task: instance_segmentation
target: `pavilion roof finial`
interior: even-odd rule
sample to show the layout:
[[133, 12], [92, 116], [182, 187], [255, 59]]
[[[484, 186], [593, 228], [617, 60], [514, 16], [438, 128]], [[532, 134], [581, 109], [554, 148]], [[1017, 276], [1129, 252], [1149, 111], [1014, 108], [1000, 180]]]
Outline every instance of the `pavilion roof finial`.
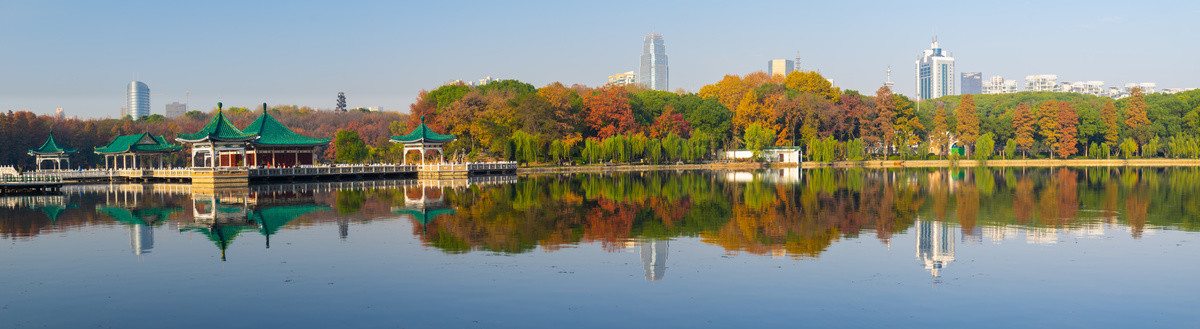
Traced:
[[425, 122], [425, 117], [423, 114], [420, 118], [422, 124], [426, 123]]
[[223, 106], [222, 102], [218, 102], [218, 112], [221, 112], [222, 110], [222, 106]]

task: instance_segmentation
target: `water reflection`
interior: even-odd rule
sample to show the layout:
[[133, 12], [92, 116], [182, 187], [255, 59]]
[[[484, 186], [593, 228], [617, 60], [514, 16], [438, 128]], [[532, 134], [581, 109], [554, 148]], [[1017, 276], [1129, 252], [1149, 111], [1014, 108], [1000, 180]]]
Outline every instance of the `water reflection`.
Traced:
[[610, 252], [636, 247], [648, 281], [664, 280], [670, 241], [689, 237], [722, 248], [728, 253], [809, 259], [819, 257], [840, 240], [869, 237], [888, 247], [895, 235], [911, 233], [916, 239], [916, 260], [936, 278], [955, 260], [955, 244], [1001, 243], [1023, 239], [1026, 243], [1053, 244], [1067, 237], [1099, 237], [1109, 234], [1128, 234], [1136, 239], [1160, 229], [1194, 231], [1200, 229], [1200, 170], [1192, 168], [962, 169], [865, 170], [861, 169], [776, 170], [752, 172], [675, 171], [532, 176], [453, 181], [385, 181], [270, 185], [231, 190], [194, 191], [187, 185], [104, 185], [67, 187], [62, 195], [0, 197], [0, 236], [17, 240], [96, 225], [128, 225], [132, 252], [141, 255], [154, 250], [155, 228], [167, 224], [171, 229], [211, 240], [222, 260], [239, 236], [256, 233], [264, 238], [263, 248], [270, 248], [272, 238], [289, 229], [317, 229], [336, 226], [338, 239], [349, 239], [352, 226], [397, 219], [412, 222], [412, 233], [427, 247], [449, 254], [474, 252], [524, 253], [535, 250], [554, 251], [564, 247], [593, 243]]

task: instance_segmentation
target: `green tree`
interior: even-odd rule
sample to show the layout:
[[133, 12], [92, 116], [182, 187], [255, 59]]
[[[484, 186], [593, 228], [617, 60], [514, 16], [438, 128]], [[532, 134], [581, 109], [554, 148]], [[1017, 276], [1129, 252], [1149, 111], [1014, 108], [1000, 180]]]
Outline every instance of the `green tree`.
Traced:
[[1131, 138], [1127, 138], [1120, 144], [1120, 148], [1125, 159], [1130, 159], [1135, 155], [1138, 150], [1138, 144]]
[[985, 161], [990, 159], [995, 150], [995, 144], [992, 133], [988, 132], [976, 139], [975, 148], [976, 152], [975, 156], [976, 160]]
[[359, 137], [358, 132], [351, 130], [340, 130], [335, 135], [334, 143], [335, 151], [335, 161], [342, 163], [360, 163], [367, 158], [369, 151], [364, 141]]
[[756, 157], [760, 157], [764, 149], [774, 143], [776, 135], [774, 131], [762, 124], [758, 123], [754, 123], [747, 127], [743, 139], [745, 141], [747, 148], [753, 151]]

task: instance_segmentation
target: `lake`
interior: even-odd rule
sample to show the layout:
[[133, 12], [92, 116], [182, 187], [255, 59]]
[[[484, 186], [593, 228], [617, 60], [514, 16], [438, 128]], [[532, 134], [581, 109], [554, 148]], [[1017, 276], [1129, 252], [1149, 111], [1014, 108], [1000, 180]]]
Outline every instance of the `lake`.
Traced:
[[323, 327], [441, 328], [480, 327], [882, 327], [1200, 327], [1200, 279], [1200, 168], [960, 168], [889, 170], [845, 169], [735, 171], [670, 171], [500, 177], [452, 181], [376, 181], [264, 185], [232, 190], [192, 190], [189, 185], [82, 185], [65, 187], [61, 195], [0, 196], [0, 234], [7, 244], [0, 258], [0, 327], [230, 328]]

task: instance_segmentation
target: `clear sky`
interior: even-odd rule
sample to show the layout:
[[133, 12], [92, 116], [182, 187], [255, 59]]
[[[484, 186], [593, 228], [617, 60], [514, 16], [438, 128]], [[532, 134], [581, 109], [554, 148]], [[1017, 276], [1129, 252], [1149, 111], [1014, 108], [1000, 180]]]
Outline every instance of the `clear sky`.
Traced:
[[1019, 80], [1030, 74], [1058, 74], [1061, 81], [1103, 80], [1109, 86], [1148, 81], [1165, 88], [1200, 87], [1200, 42], [1200, 1], [822, 1], [818, 2], [696, 1], [664, 2], [622, 1], [587, 2], [459, 1], [406, 2], [312, 1], [0, 1], [0, 110], [27, 110], [48, 115], [59, 107], [78, 117], [117, 117], [125, 101], [125, 87], [136, 76], [151, 87], [152, 113], [163, 113], [166, 102], [183, 101], [188, 90], [192, 109], [209, 109], [219, 100], [230, 106], [250, 106], [264, 102], [333, 108], [338, 91], [345, 92], [350, 107], [379, 106], [405, 112], [421, 89], [432, 89], [454, 79], [475, 80], [488, 76], [525, 81], [539, 87], [554, 81], [601, 86], [608, 75], [637, 69], [643, 35], [654, 32], [664, 35], [670, 69], [670, 87], [694, 91], [727, 75], [765, 70], [768, 59], [802, 57], [802, 69], [818, 70], [840, 87], [871, 93], [881, 85], [890, 64], [899, 93], [913, 94], [914, 62], [936, 33], [943, 47], [957, 58], [957, 72], [977, 71]]

